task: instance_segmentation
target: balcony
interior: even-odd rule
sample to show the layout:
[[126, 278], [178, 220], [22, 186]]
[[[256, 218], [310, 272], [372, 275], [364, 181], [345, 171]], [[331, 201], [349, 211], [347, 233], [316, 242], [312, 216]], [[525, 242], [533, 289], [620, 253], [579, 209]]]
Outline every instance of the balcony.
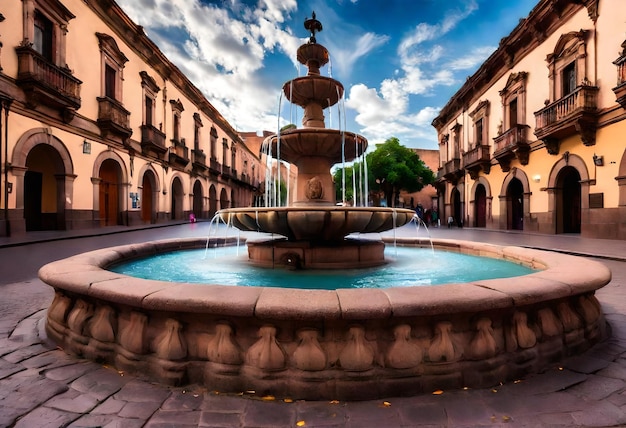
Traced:
[[222, 165], [222, 169], [221, 174], [224, 179], [228, 179], [232, 178], [232, 174], [231, 169], [229, 166]]
[[454, 184], [464, 175], [464, 171], [461, 167], [461, 162], [460, 158], [454, 158], [443, 165], [440, 176], [446, 180]]
[[560, 140], [579, 133], [584, 146], [595, 146], [595, 136], [597, 124], [597, 95], [600, 88], [587, 84], [583, 84], [566, 96], [552, 103], [535, 113], [536, 124], [535, 135], [544, 142], [548, 153], [555, 155], [559, 153]]
[[196, 149], [191, 149], [191, 156], [192, 168], [197, 171], [204, 171], [208, 168], [206, 164], [206, 156], [202, 150]]
[[482, 169], [487, 174], [489, 174], [491, 166], [490, 150], [490, 146], [486, 145], [479, 145], [463, 154], [463, 166], [468, 172], [471, 178], [475, 180], [478, 178], [478, 174]]
[[117, 136], [121, 138], [124, 143], [132, 134], [132, 130], [129, 123], [130, 112], [125, 109], [119, 101], [106, 97], [98, 97], [98, 117], [97, 122], [103, 137], [111, 135]]
[[184, 140], [180, 140], [180, 141], [172, 139], [172, 144], [169, 148], [169, 162], [180, 165], [182, 168], [188, 165], [190, 161], [188, 153], [188, 148], [184, 145]]
[[503, 172], [510, 172], [510, 162], [516, 157], [522, 165], [527, 165], [529, 161], [530, 145], [528, 139], [528, 132], [529, 126], [524, 124], [517, 124], [500, 135], [494, 138], [494, 156], [500, 165]]
[[214, 158], [211, 158], [210, 161], [209, 168], [209, 172], [214, 175], [218, 175], [221, 174], [222, 167], [220, 163]]
[[16, 48], [18, 60], [18, 73], [16, 83], [24, 91], [28, 104], [33, 107], [43, 104], [59, 110], [63, 114], [63, 119], [67, 122], [72, 120], [76, 110], [81, 107], [80, 91], [82, 82], [71, 74], [70, 70], [61, 68], [51, 63], [29, 46], [21, 46]]
[[151, 125], [143, 125], [140, 127], [141, 131], [141, 141], [142, 153], [145, 154], [154, 153], [157, 157], [161, 157], [164, 153], [168, 151], [165, 145], [165, 134]]

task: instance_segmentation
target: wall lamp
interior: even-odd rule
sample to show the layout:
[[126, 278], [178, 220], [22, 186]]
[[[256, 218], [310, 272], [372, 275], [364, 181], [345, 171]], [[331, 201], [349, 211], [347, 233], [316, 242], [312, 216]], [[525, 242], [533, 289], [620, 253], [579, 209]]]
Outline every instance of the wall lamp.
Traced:
[[85, 140], [84, 139], [82, 146], [82, 150], [84, 154], [91, 154], [91, 144], [89, 141]]
[[597, 156], [595, 153], [593, 156], [593, 161], [596, 166], [604, 166], [604, 161], [603, 156]]
[[533, 181], [537, 183], [540, 182], [541, 178], [542, 177], [538, 174], [537, 174], [532, 177]]

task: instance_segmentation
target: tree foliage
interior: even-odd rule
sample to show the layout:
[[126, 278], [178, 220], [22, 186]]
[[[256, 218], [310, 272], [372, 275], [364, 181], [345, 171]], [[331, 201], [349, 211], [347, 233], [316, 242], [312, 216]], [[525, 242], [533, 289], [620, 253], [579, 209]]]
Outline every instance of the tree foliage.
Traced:
[[[382, 144], [377, 145], [374, 151], [366, 155], [368, 174], [368, 184], [370, 191], [382, 191], [388, 206], [395, 206], [395, 201], [402, 189], [410, 193], [419, 191], [425, 186], [434, 182], [435, 177], [432, 171], [426, 166], [417, 153], [402, 145], [396, 137], [391, 137]], [[360, 170], [360, 165], [356, 164], [352, 167], [346, 168], [346, 199], [350, 201], [353, 194], [352, 187], [352, 173]], [[341, 201], [342, 168], [335, 170], [334, 176], [337, 192], [337, 199]]]

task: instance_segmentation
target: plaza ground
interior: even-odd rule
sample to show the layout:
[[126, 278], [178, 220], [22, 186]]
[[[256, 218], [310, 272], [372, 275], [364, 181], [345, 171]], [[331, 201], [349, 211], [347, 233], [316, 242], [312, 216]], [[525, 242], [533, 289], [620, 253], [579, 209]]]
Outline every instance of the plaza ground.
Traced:
[[[48, 262], [93, 249], [136, 242], [167, 238], [208, 235], [208, 223], [172, 224], [132, 229], [123, 226], [80, 231], [30, 232], [25, 237], [0, 237], [0, 427], [296, 427], [457, 427], [496, 426], [519, 427], [554, 426], [626, 426], [626, 242], [618, 240], [585, 239], [577, 235], [544, 235], [475, 229], [430, 228], [431, 237], [479, 241], [502, 245], [518, 245], [590, 257], [607, 265], [613, 273], [612, 281], [596, 293], [611, 329], [611, 337], [582, 355], [570, 358], [541, 373], [513, 382], [485, 389], [444, 391], [440, 394], [424, 394], [414, 397], [390, 397], [379, 400], [357, 402], [265, 400], [244, 392], [240, 394], [226, 394], [193, 387], [176, 388], [162, 386], [93, 362], [68, 356], [45, 338], [44, 326], [46, 311], [53, 297], [53, 290], [37, 278], [37, 268]], [[403, 236], [416, 234], [415, 226], [408, 225], [395, 232]], [[422, 228], [418, 234], [425, 237], [426, 231]]]

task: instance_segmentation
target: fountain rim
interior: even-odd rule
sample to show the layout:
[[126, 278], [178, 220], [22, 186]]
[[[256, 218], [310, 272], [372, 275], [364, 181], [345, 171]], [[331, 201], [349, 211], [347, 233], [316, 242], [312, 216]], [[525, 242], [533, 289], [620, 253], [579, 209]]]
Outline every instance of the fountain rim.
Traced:
[[[173, 311], [187, 313], [203, 313], [209, 311], [220, 316], [254, 316], [260, 318], [313, 320], [334, 319], [355, 320], [392, 318], [406, 316], [444, 315], [461, 312], [479, 312], [488, 309], [502, 309], [542, 302], [594, 291], [606, 285], [611, 279], [610, 270], [601, 263], [576, 256], [575, 267], [571, 263], [574, 256], [534, 249], [446, 239], [432, 239], [434, 248], [487, 257], [501, 258], [543, 270], [522, 277], [504, 278], [429, 286], [392, 287], [383, 289], [353, 289], [319, 290], [267, 287], [255, 287], [214, 284], [200, 284], [141, 279], [109, 271], [107, 267], [120, 261], [176, 250], [205, 248], [206, 238], [187, 238], [154, 241], [125, 245], [91, 251], [47, 264], [39, 270], [39, 278], [45, 283], [57, 289], [119, 304], [137, 307], [144, 310]], [[430, 240], [419, 238], [385, 238], [383, 242], [416, 247], [430, 246]], [[222, 238], [225, 243], [235, 244], [237, 238]], [[524, 288], [519, 288], [517, 278], [524, 278]]]

